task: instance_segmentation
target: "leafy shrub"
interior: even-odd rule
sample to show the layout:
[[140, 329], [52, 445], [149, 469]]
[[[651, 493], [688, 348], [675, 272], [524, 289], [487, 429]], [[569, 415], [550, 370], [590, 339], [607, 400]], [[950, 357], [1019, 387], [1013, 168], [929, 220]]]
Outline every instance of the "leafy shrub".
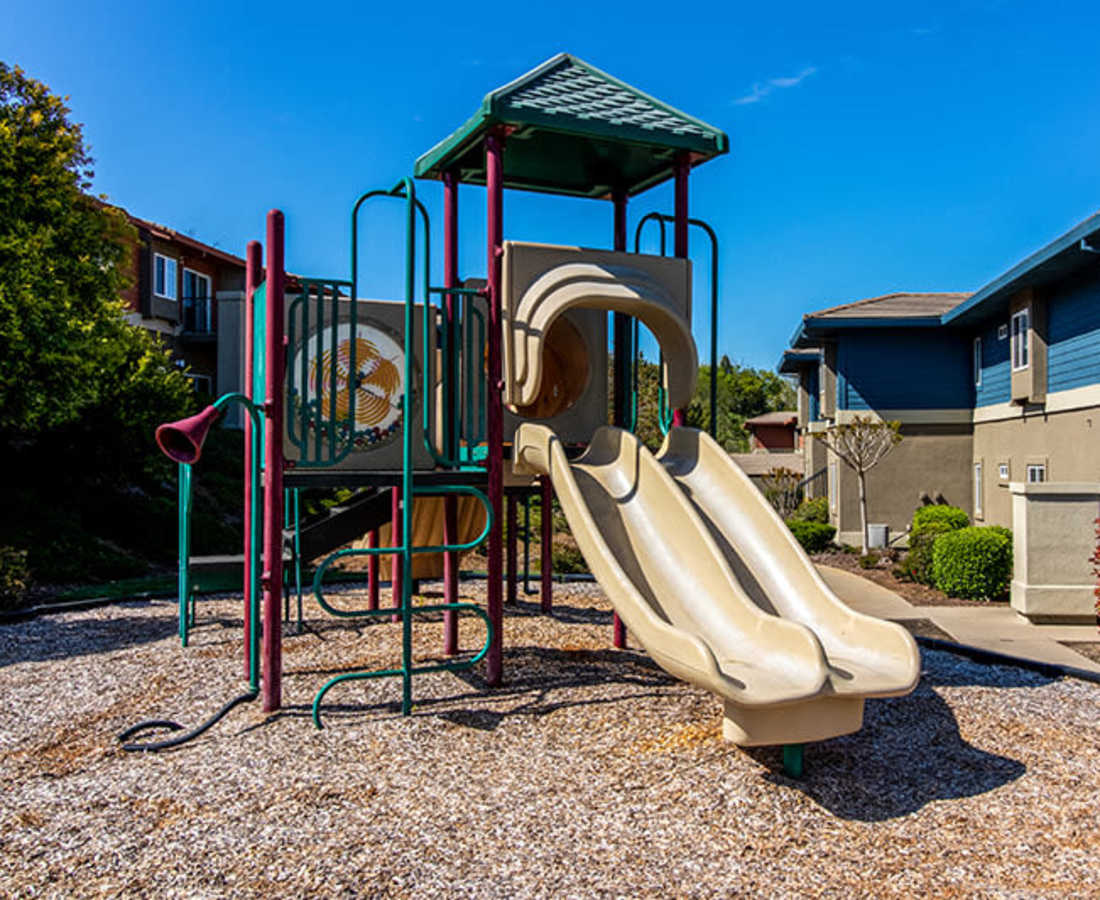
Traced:
[[920, 583], [932, 585], [934, 581], [932, 568], [934, 546], [937, 539], [953, 530], [944, 522], [934, 522], [927, 524], [921, 532], [911, 532], [908, 553], [899, 566], [901, 577]]
[[913, 516], [911, 532], [915, 534], [921, 533], [929, 527], [936, 528], [942, 525], [947, 527], [942, 530], [949, 531], [964, 528], [970, 524], [969, 518], [963, 509], [947, 505], [930, 505], [917, 508]]
[[761, 480], [761, 485], [765, 497], [782, 518], [788, 518], [800, 504], [800, 491], [799, 486], [802, 480], [802, 474], [786, 467], [780, 467], [771, 469]]
[[827, 524], [829, 520], [828, 497], [819, 497], [812, 499], [807, 499], [802, 502], [790, 517], [792, 520]]
[[789, 520], [787, 524], [793, 534], [808, 554], [822, 552], [828, 547], [836, 533], [836, 527], [826, 523], [795, 520]]
[[587, 564], [580, 550], [570, 536], [558, 534], [554, 538], [552, 547], [553, 563], [553, 569], [555, 573], [565, 574], [576, 573], [588, 573]]
[[934, 585], [933, 564], [933, 551], [937, 539], [943, 535], [969, 526], [969, 518], [961, 508], [945, 505], [931, 505], [918, 508], [914, 513], [909, 542], [909, 552], [898, 568], [901, 577], [928, 585]]
[[30, 575], [27, 563], [27, 552], [3, 545], [0, 549], [0, 609], [13, 609], [21, 603], [25, 594], [30, 581]]
[[1007, 529], [991, 527], [968, 527], [940, 536], [935, 542], [933, 554], [933, 573], [937, 588], [950, 596], [972, 599], [992, 599], [1002, 596], [1008, 589], [1012, 574], [1013, 564], [1011, 539], [1005, 535]]
[[859, 562], [860, 567], [864, 569], [871, 569], [877, 567], [880, 557], [874, 553], [869, 553], [865, 555], [861, 555]]

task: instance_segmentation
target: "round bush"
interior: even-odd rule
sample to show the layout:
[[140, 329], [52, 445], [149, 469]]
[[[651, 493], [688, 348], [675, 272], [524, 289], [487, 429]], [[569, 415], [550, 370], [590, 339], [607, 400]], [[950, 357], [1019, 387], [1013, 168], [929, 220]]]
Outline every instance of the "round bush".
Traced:
[[934, 584], [933, 569], [933, 551], [937, 538], [957, 530], [945, 522], [933, 520], [927, 523], [918, 531], [911, 531], [908, 552], [901, 565], [903, 575], [916, 582], [930, 585]]
[[950, 596], [972, 599], [994, 599], [1006, 593], [1012, 576], [1013, 563], [1011, 538], [1005, 535], [1007, 529], [990, 527], [969, 527], [937, 537], [933, 551], [933, 574], [936, 587]]
[[826, 496], [804, 500], [789, 518], [792, 520], [827, 524], [829, 519], [828, 500]]
[[792, 519], [787, 522], [789, 528], [806, 552], [811, 554], [824, 551], [828, 547], [836, 533], [836, 528], [830, 524]]
[[939, 528], [944, 525], [941, 531], [955, 530], [965, 528], [970, 524], [968, 515], [960, 508], [947, 505], [930, 505], [919, 507], [914, 513], [911, 530], [913, 534], [918, 534], [929, 528]]

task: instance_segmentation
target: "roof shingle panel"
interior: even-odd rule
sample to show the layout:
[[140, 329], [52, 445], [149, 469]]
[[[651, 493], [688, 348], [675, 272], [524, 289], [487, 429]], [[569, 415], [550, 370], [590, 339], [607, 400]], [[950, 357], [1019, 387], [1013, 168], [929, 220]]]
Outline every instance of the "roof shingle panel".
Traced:
[[821, 319], [866, 318], [904, 318], [940, 316], [956, 307], [971, 295], [966, 292], [917, 293], [898, 292], [847, 303], [808, 314], [806, 318]]
[[686, 117], [673, 114], [670, 110], [596, 74], [567, 56], [556, 66], [501, 98], [500, 111], [534, 109], [548, 115], [575, 117], [584, 120], [599, 120], [615, 126], [630, 125], [652, 131], [661, 131], [677, 135], [690, 134], [704, 136], [709, 132]]

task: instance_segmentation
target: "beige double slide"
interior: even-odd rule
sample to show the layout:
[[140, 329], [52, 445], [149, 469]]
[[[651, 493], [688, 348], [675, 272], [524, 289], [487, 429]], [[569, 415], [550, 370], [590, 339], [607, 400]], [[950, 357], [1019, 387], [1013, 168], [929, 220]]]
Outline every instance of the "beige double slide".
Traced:
[[865, 698], [903, 695], [914, 689], [919, 673], [919, 655], [911, 636], [900, 626], [852, 611], [826, 585], [783, 522], [744, 473], [708, 435], [693, 429], [673, 428], [656, 458], [631, 433], [609, 427], [598, 429], [584, 455], [571, 463], [552, 429], [527, 422], [519, 427], [515, 441], [517, 474], [549, 474], [574, 536], [590, 567], [630, 632], [666, 672], [718, 695], [724, 702], [724, 736], [741, 745], [794, 744], [842, 735], [860, 729]]

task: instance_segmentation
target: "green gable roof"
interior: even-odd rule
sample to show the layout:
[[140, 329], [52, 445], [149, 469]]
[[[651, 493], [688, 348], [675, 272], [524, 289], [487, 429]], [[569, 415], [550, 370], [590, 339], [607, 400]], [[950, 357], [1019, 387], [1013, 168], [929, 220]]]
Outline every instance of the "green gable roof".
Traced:
[[476, 114], [458, 130], [417, 159], [413, 173], [418, 177], [439, 179], [446, 170], [455, 170], [461, 182], [485, 184], [484, 138], [494, 128], [501, 125], [509, 130], [504, 157], [504, 181], [505, 187], [587, 197], [603, 197], [620, 188], [632, 196], [673, 176], [676, 154], [687, 150], [694, 165], [728, 151], [728, 138], [724, 132], [659, 101], [568, 54], [559, 54], [512, 82], [487, 94]]

